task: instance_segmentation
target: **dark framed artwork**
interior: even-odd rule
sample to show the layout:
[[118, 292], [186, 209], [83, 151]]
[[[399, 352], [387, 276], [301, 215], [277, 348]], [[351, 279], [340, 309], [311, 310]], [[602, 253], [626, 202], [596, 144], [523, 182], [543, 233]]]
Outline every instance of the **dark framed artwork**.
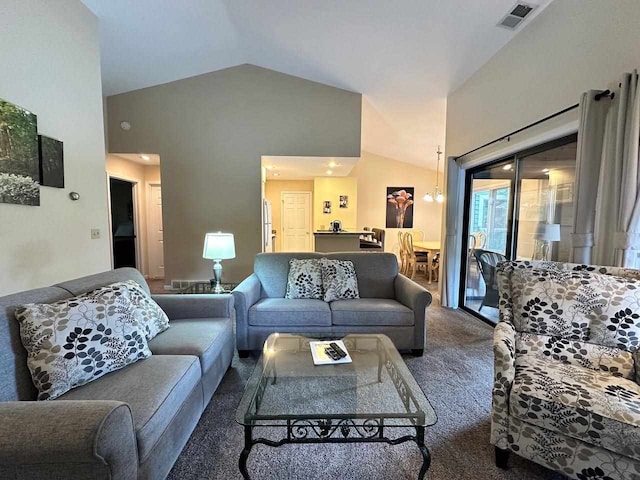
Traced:
[[38, 206], [40, 202], [40, 193], [39, 186], [40, 178], [37, 131], [37, 116], [22, 108], [4, 100], [0, 99], [0, 202], [23, 205]]
[[41, 186], [64, 188], [64, 169], [63, 146], [63, 142], [42, 135], [38, 135], [38, 139]]
[[386, 204], [386, 228], [413, 228], [414, 187], [387, 187]]
[[324, 201], [323, 204], [323, 213], [326, 214], [330, 214], [331, 212], [331, 201]]
[[342, 208], [348, 208], [348, 196], [346, 195], [341, 195], [339, 198], [339, 207]]

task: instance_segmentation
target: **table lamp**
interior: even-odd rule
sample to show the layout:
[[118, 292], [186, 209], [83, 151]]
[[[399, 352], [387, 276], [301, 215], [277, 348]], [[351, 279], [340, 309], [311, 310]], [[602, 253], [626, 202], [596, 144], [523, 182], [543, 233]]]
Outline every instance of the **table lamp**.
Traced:
[[235, 258], [235, 253], [234, 236], [230, 233], [216, 232], [218, 233], [206, 233], [205, 238], [203, 254], [203, 258], [212, 259], [214, 263], [213, 270], [215, 282], [214, 293], [223, 293], [224, 291], [221, 285], [222, 273], [222, 269], [221, 260]]
[[559, 241], [561, 240], [560, 229], [560, 224], [552, 224], [540, 223], [536, 226], [536, 230], [534, 234], [534, 238], [542, 243], [541, 251], [542, 260], [549, 260], [548, 256], [549, 256], [551, 242]]

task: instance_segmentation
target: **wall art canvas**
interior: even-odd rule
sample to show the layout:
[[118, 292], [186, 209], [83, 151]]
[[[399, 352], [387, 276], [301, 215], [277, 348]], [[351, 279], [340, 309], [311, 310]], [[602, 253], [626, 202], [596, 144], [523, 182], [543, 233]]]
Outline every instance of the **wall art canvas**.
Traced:
[[64, 188], [64, 172], [63, 149], [63, 142], [42, 135], [38, 135], [40, 173], [41, 185], [51, 187]]
[[348, 196], [346, 195], [341, 195], [339, 198], [339, 207], [342, 208], [348, 208]]
[[36, 206], [40, 205], [40, 195], [39, 184], [40, 180], [37, 129], [37, 116], [28, 111], [11, 103], [0, 99], [0, 203], [6, 203]]
[[413, 228], [414, 187], [387, 187], [387, 194], [386, 199], [387, 203], [386, 214], [386, 228]]
[[331, 212], [331, 201], [324, 201], [323, 204], [323, 213], [326, 214], [330, 214]]

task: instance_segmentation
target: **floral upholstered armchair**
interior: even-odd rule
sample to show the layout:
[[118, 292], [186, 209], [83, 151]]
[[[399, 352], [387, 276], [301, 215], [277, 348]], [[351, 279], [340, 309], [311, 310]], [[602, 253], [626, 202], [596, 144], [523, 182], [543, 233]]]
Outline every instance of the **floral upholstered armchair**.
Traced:
[[496, 327], [494, 341], [495, 369], [491, 426], [491, 442], [496, 448], [496, 464], [506, 469], [509, 453], [513, 452], [574, 479], [585, 480], [623, 480], [640, 479], [640, 353], [640, 271], [611, 267], [599, 267], [549, 262], [502, 262], [498, 267], [500, 321]]

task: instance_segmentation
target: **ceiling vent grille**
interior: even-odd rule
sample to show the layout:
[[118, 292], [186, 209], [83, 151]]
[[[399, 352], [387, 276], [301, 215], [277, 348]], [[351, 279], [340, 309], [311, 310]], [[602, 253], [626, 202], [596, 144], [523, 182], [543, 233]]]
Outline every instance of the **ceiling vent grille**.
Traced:
[[514, 30], [524, 21], [526, 17], [530, 15], [533, 10], [538, 6], [536, 5], [522, 2], [518, 2], [510, 11], [509, 13], [504, 16], [498, 24], [498, 26], [512, 30]]

